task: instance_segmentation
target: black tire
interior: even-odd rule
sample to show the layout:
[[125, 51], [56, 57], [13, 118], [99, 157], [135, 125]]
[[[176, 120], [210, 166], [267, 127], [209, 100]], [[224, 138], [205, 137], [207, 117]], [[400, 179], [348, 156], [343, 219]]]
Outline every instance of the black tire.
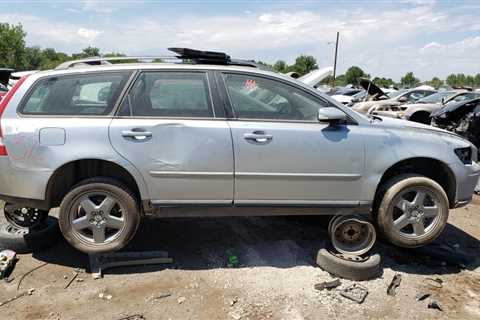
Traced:
[[[61, 202], [59, 219], [61, 232], [65, 238], [72, 246], [81, 251], [88, 254], [111, 252], [119, 250], [126, 246], [134, 236], [138, 228], [140, 221], [140, 211], [135, 197], [129, 189], [119, 182], [110, 178], [98, 177], [85, 180], [74, 186]], [[72, 227], [71, 215], [75, 213], [78, 209], [77, 205], [82, 197], [98, 193], [105, 194], [115, 200], [117, 204], [123, 208], [121, 211], [124, 225], [119, 229], [115, 238], [100, 243], [90, 242]]]
[[0, 250], [9, 249], [19, 253], [28, 253], [40, 251], [53, 246], [59, 238], [60, 234], [57, 218], [49, 216], [42, 222], [42, 224], [30, 229], [23, 228], [19, 229], [7, 222], [0, 223]]
[[381, 272], [381, 258], [379, 254], [375, 254], [367, 256], [364, 258], [358, 257], [358, 260], [342, 258], [342, 255], [336, 255], [324, 248], [323, 248], [318, 251], [316, 262], [323, 270], [342, 278], [357, 281], [369, 280], [380, 276]]
[[[386, 182], [381, 191], [383, 195], [376, 214], [375, 215], [377, 226], [382, 235], [393, 244], [400, 247], [409, 248], [414, 248], [423, 246], [435, 240], [443, 231], [447, 223], [449, 212], [449, 203], [447, 195], [441, 186], [433, 180], [423, 176], [411, 174], [403, 174]], [[431, 227], [426, 228], [424, 235], [408, 235], [397, 230], [393, 225], [395, 202], [396, 197], [403, 192], [412, 188], [415, 188], [432, 194], [438, 202], [438, 213], [431, 223]]]

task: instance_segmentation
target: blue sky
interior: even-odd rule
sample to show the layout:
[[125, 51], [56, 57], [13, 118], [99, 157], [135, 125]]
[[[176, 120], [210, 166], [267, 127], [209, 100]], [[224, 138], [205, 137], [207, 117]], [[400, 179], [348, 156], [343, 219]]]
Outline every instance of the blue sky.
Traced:
[[255, 59], [273, 63], [281, 58], [291, 64], [295, 57], [301, 54], [309, 54], [315, 56], [320, 67], [332, 66], [335, 34], [340, 31], [339, 59], [338, 64], [340, 73], [352, 65], [357, 65], [373, 76], [386, 76], [397, 80], [408, 71], [413, 71], [417, 77], [426, 80], [435, 76], [444, 77], [451, 73], [480, 74], [480, 1], [401, 0], [397, 1], [363, 0], [325, 1], [262, 1], [258, 0], [244, 1], [148, 1], [110, 1], [90, 0], [68, 1], [23, 1], [3, 0], [0, 22], [22, 23], [27, 33], [27, 44], [54, 48], [68, 53], [77, 52], [89, 45], [97, 46], [104, 52], [114, 51], [134, 55], [166, 54], [165, 47], [180, 46], [225, 51], [235, 57]]

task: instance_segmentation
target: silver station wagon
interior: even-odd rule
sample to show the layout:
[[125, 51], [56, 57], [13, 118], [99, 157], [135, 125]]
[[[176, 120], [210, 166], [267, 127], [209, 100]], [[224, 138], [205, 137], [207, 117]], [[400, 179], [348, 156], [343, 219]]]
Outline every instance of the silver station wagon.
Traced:
[[[231, 59], [227, 54], [175, 48], [180, 63], [111, 63], [102, 58], [68, 62], [53, 70], [38, 72], [21, 79], [2, 101], [0, 147], [0, 198], [10, 205], [27, 207], [46, 215], [51, 208], [60, 207], [59, 220], [61, 232], [71, 245], [87, 254], [119, 250], [132, 239], [143, 216], [149, 215], [161, 217], [255, 215], [336, 215], [368, 214], [390, 243], [404, 247], [417, 247], [433, 241], [445, 227], [450, 209], [467, 204], [471, 200], [480, 172], [477, 162], [477, 149], [469, 142], [454, 134], [421, 124], [394, 119], [362, 115], [294, 79], [256, 67], [254, 63]], [[28, 221], [29, 210], [9, 210], [4, 213], [12, 221]], [[354, 227], [348, 235], [354, 236]]]

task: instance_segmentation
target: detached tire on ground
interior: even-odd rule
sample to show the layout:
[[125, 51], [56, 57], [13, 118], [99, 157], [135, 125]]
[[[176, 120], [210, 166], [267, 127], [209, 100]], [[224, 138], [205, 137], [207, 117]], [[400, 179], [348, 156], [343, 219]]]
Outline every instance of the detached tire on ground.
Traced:
[[19, 253], [28, 253], [40, 251], [54, 245], [59, 238], [60, 234], [58, 224], [58, 220], [54, 217], [48, 216], [42, 223], [34, 228], [29, 229], [25, 228], [18, 228], [6, 222], [0, 224], [0, 250], [9, 249]]
[[423, 176], [408, 174], [404, 174], [392, 179], [385, 184], [382, 191], [383, 196], [376, 215], [376, 219], [379, 230], [391, 243], [400, 247], [411, 248], [423, 246], [433, 241], [441, 234], [445, 227], [448, 219], [449, 211], [449, 203], [447, 195], [441, 186], [433, 180]]
[[110, 252], [119, 250], [126, 246], [136, 233], [140, 220], [140, 212], [134, 195], [128, 188], [116, 180], [109, 178], [99, 177], [85, 180], [73, 187], [71, 191], [64, 197], [60, 207], [60, 228], [66, 240], [75, 248], [87, 254]]
[[334, 254], [324, 248], [323, 248], [318, 251], [316, 262], [323, 270], [342, 278], [357, 281], [369, 280], [378, 277], [381, 273], [381, 258], [379, 254], [375, 254], [365, 257], [366, 258], [359, 257], [349, 260], [346, 256], [339, 254]]

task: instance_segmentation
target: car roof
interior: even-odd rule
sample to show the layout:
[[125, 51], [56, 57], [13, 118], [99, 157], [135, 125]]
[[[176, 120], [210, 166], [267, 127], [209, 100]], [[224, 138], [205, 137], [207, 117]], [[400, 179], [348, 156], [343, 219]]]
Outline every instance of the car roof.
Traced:
[[35, 79], [50, 76], [57, 76], [83, 73], [104, 72], [125, 71], [148, 70], [178, 70], [193, 71], [197, 70], [208, 71], [216, 71], [214, 70], [223, 71], [246, 72], [261, 75], [267, 75], [295, 82], [295, 83], [305, 85], [299, 81], [277, 72], [270, 71], [248, 66], [228, 65], [202, 64], [171, 63], [160, 62], [158, 63], [119, 63], [103, 65], [83, 65], [65, 69], [39, 71], [29, 76], [35, 78]]

